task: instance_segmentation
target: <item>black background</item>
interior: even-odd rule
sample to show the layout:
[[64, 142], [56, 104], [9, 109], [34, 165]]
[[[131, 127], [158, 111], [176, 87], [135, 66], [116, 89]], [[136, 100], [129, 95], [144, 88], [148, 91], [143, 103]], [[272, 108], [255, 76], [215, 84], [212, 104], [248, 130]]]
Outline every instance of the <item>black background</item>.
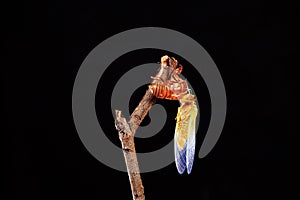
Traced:
[[[11, 4], [8, 12], [4, 14], [6, 36], [4, 40], [6, 65], [1, 66], [4, 89], [4, 103], [3, 144], [5, 169], [3, 173], [5, 199], [93, 199], [116, 198], [131, 199], [131, 193], [127, 174], [110, 168], [97, 161], [85, 148], [78, 136], [72, 119], [72, 89], [76, 74], [83, 60], [94, 47], [112, 35], [133, 28], [148, 26], [155, 26], [169, 28], [182, 32], [199, 42], [208, 52], [216, 63], [223, 78], [227, 93], [228, 109], [226, 122], [220, 139], [211, 153], [203, 159], [196, 159], [191, 175], [178, 175], [174, 163], [163, 169], [142, 175], [146, 199], [272, 199], [276, 198], [291, 199], [296, 187], [292, 182], [295, 177], [296, 150], [295, 145], [296, 126], [295, 95], [296, 78], [292, 77], [296, 51], [295, 44], [296, 8], [287, 2], [279, 3], [260, 1], [209, 1], [193, 2], [183, 1], [166, 3], [151, 1], [141, 2], [81, 1], [62, 1], [54, 0], [42, 2], [29, 1]], [[147, 62], [158, 62], [165, 51], [143, 50], [125, 55], [112, 64], [103, 83], [99, 83], [96, 98], [96, 106], [98, 117], [103, 113], [101, 106], [107, 103], [101, 92], [104, 87], [108, 92], [113, 86], [113, 81], [109, 82], [110, 75], [121, 76], [126, 70], [118, 70], [119, 63], [128, 68]], [[185, 66], [185, 72], [190, 82], [199, 83], [198, 93], [201, 111], [201, 130], [198, 134], [196, 153], [199, 149], [209, 121], [210, 105], [207, 90], [200, 76], [192, 76]], [[152, 139], [137, 141], [137, 151], [143, 152], [158, 149], [173, 138], [173, 128], [167, 128]], [[108, 129], [112, 130], [108, 136], [115, 144], [119, 145], [117, 134], [113, 132], [113, 116], [109, 113], [106, 119], [101, 119]], [[146, 88], [142, 86], [133, 96], [129, 107], [133, 109]], [[179, 55], [175, 55], [186, 66], [190, 65]], [[170, 107], [178, 107], [177, 103], [170, 103]], [[157, 103], [167, 104], [161, 101]]]

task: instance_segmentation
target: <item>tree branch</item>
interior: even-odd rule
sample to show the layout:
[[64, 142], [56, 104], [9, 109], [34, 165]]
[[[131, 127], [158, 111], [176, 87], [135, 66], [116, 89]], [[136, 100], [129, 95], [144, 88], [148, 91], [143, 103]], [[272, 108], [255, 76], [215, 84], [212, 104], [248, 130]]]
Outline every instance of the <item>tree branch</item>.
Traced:
[[[116, 109], [116, 115], [115, 124], [116, 128], [119, 133], [119, 138], [122, 144], [122, 148], [126, 164], [132, 192], [133, 198], [135, 200], [145, 200], [144, 189], [140, 174], [136, 153], [134, 141], [134, 136], [137, 129], [155, 102], [156, 98], [152, 93], [150, 89], [148, 89], [139, 104], [135, 109], [131, 115], [129, 123], [127, 123], [126, 119], [121, 116], [122, 112]], [[174, 69], [176, 69], [178, 63], [176, 59], [166, 56], [161, 57], [161, 66], [159, 71], [155, 77], [153, 77], [153, 82], [160, 80], [164, 82], [170, 79], [170, 75]]]
[[126, 162], [127, 170], [129, 177], [133, 198], [135, 200], [144, 200], [145, 198], [144, 193], [144, 189], [140, 175], [140, 173], [136, 154], [134, 141], [134, 137], [128, 124], [125, 118], [121, 116], [121, 111], [117, 110], [116, 111], [116, 129], [118, 130], [120, 139], [122, 144], [122, 148], [124, 156]]

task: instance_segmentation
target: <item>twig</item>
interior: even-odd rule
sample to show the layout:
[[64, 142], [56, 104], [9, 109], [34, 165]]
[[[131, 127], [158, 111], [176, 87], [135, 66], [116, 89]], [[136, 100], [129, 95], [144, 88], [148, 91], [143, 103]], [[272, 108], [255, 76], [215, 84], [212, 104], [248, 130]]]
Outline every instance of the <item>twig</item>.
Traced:
[[126, 162], [127, 170], [129, 177], [133, 198], [135, 200], [144, 200], [145, 198], [144, 193], [144, 189], [140, 175], [140, 173], [137, 159], [134, 141], [134, 137], [132, 132], [125, 118], [121, 117], [121, 111], [117, 110], [116, 110], [116, 129], [118, 130], [120, 139], [122, 144], [122, 148], [124, 156]]
[[[148, 89], [139, 104], [133, 112], [130, 119], [129, 123], [127, 123], [126, 119], [121, 116], [121, 111], [116, 110], [116, 117], [115, 126], [119, 133], [119, 138], [122, 144], [122, 148], [127, 168], [127, 170], [131, 186], [132, 194], [134, 200], [145, 200], [144, 189], [140, 174], [136, 153], [134, 141], [134, 136], [137, 129], [155, 102], [156, 98], [149, 89]], [[161, 57], [161, 67], [155, 78], [153, 82], [157, 81], [159, 79], [163, 81], [170, 79], [170, 75], [173, 70], [177, 67], [178, 63], [176, 59], [166, 56]]]

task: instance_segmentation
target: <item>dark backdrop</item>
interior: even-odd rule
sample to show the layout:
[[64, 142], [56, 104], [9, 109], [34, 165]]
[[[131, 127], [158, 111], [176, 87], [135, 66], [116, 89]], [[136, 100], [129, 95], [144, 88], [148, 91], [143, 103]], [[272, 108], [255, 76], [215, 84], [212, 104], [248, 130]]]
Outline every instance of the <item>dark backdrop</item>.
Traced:
[[[293, 59], [296, 55], [294, 26], [296, 26], [296, 8], [286, 2], [280, 4], [262, 1], [205, 1], [193, 2], [183, 1], [166, 3], [151, 1], [127, 2], [95, 1], [53, 1], [41, 2], [28, 1], [12, 4], [3, 18], [7, 19], [4, 28], [7, 34], [4, 43], [7, 64], [1, 66], [4, 89], [4, 115], [6, 120], [3, 124], [4, 169], [3, 174], [5, 187], [3, 195], [8, 195], [10, 199], [103, 199], [108, 197], [130, 199], [131, 193], [127, 174], [107, 167], [96, 160], [85, 148], [78, 137], [72, 118], [72, 89], [76, 74], [83, 60], [94, 47], [107, 38], [122, 31], [137, 27], [154, 26], [169, 28], [182, 32], [199, 42], [208, 52], [217, 64], [225, 84], [228, 102], [228, 109], [226, 123], [220, 139], [211, 153], [203, 159], [196, 159], [191, 175], [178, 175], [174, 163], [165, 168], [155, 172], [142, 174], [147, 199], [214, 199], [290, 199], [296, 187], [291, 182], [295, 176], [295, 163], [296, 157], [295, 140], [296, 130], [295, 91], [296, 79], [292, 77], [294, 65]], [[131, 67], [147, 62], [158, 62], [161, 56], [169, 52], [148, 49], [129, 53], [121, 57], [111, 65], [103, 81], [99, 85], [96, 97], [96, 106], [98, 117], [110, 105], [103, 94], [102, 88], [110, 89], [114, 85], [109, 76], [119, 77]], [[199, 76], [190, 76], [186, 69], [185, 73], [190, 81], [199, 82], [200, 107], [203, 111], [201, 115], [201, 130], [198, 136], [196, 150], [197, 155], [209, 121], [210, 105], [207, 89]], [[173, 130], [167, 128], [151, 139], [137, 140], [137, 150], [141, 152], [158, 149], [173, 138]], [[106, 119], [101, 119], [107, 130], [112, 130], [108, 136], [113, 143], [120, 145], [113, 124], [113, 116], [109, 113]], [[145, 91], [145, 86], [134, 92], [129, 108], [133, 109]], [[175, 55], [178, 60], [188, 66], [187, 62], [179, 55]], [[163, 100], [157, 103], [177, 107], [178, 103], [166, 104]], [[121, 65], [128, 67], [122, 70], [116, 68]]]

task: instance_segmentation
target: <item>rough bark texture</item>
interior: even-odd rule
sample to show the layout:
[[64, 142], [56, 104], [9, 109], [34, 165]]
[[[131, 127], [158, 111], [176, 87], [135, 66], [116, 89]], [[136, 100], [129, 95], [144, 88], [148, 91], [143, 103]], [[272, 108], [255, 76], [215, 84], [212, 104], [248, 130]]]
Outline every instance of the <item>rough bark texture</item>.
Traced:
[[140, 173], [136, 154], [133, 134], [126, 120], [126, 119], [121, 116], [121, 111], [117, 110], [116, 111], [116, 129], [118, 130], [120, 139], [122, 144], [122, 148], [126, 164], [127, 170], [129, 177], [133, 198], [135, 200], [144, 200], [145, 198], [144, 193], [144, 189], [140, 175]]
[[[116, 118], [115, 124], [116, 128], [119, 133], [119, 138], [122, 144], [122, 148], [127, 168], [127, 170], [131, 186], [132, 194], [134, 200], [145, 200], [144, 189], [140, 174], [136, 153], [134, 141], [134, 136], [138, 127], [151, 108], [151, 107], [155, 102], [156, 98], [149, 89], [148, 89], [139, 104], [133, 112], [130, 119], [129, 123], [127, 123], [126, 119], [120, 115], [122, 111], [116, 110]], [[176, 59], [166, 56], [161, 57], [161, 67], [158, 73], [154, 78], [153, 82], [160, 80], [164, 82], [168, 80], [173, 70], [177, 67], [178, 63]]]
[[129, 122], [132, 133], [133, 133], [134, 136], [138, 127], [141, 123], [151, 108], [154, 103], [155, 103], [156, 99], [152, 94], [150, 90], [148, 89], [142, 100], [141, 100], [139, 104], [135, 109], [131, 115], [131, 118]]

